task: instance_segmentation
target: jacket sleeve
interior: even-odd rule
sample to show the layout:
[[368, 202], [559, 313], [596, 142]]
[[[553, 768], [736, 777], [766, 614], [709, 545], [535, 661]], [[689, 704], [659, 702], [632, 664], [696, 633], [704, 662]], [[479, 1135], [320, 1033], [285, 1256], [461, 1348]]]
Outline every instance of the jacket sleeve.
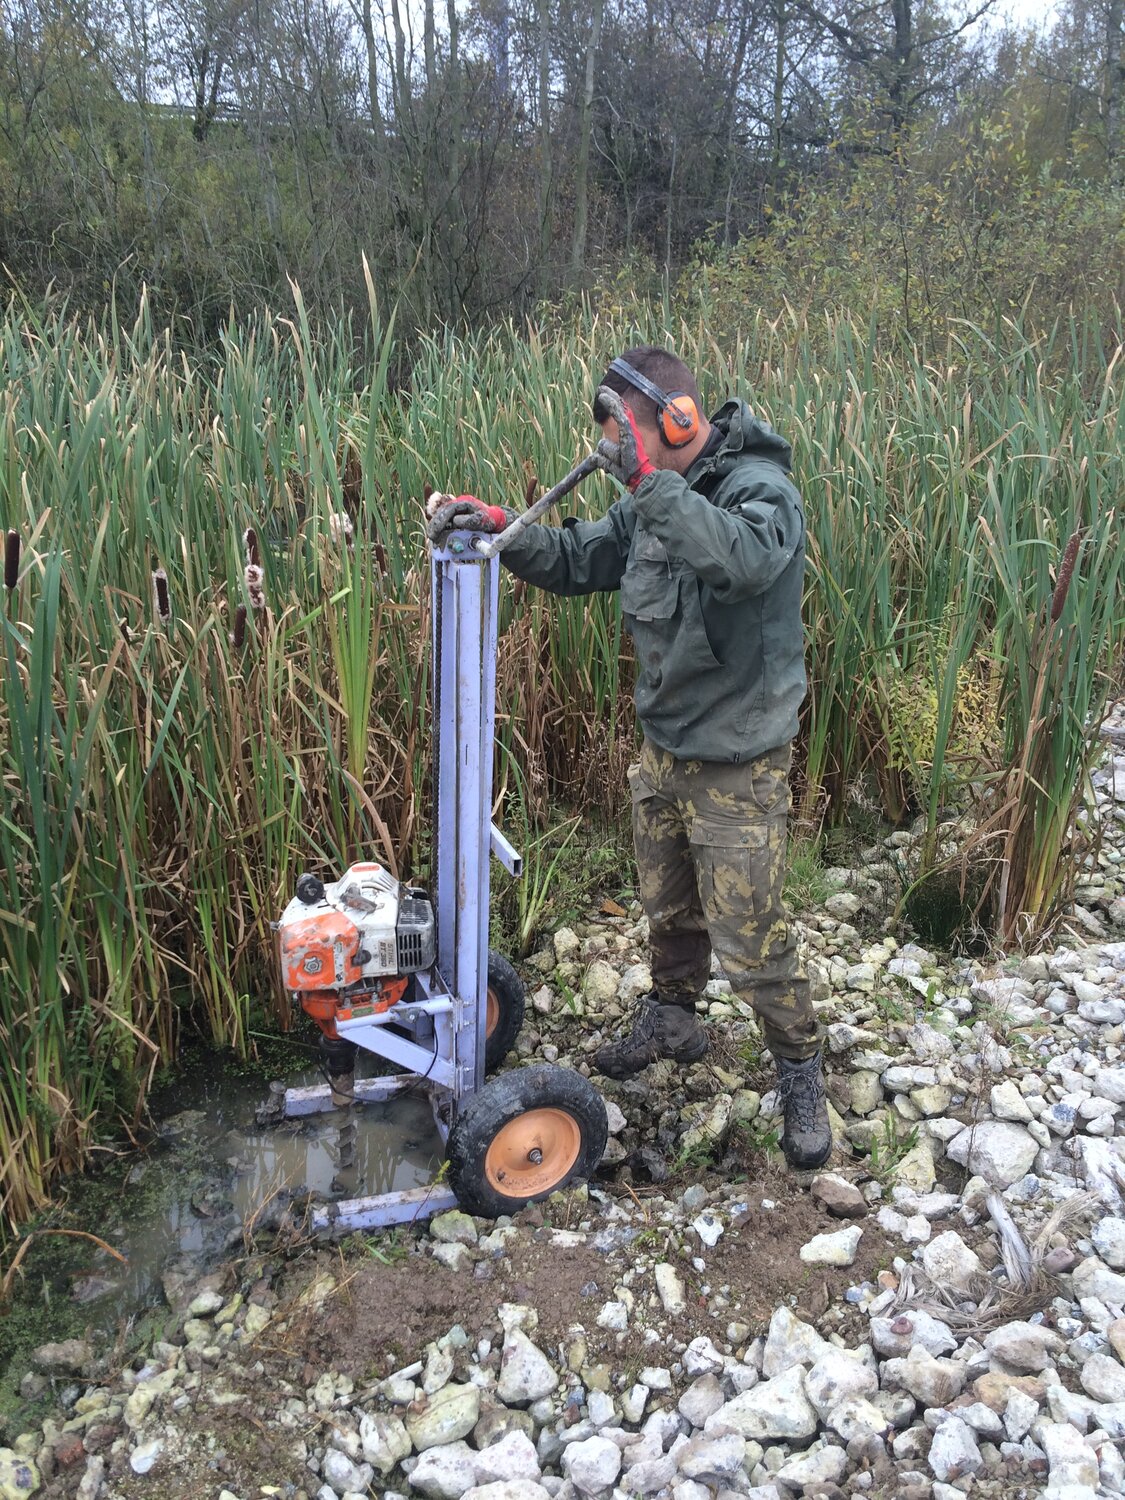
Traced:
[[614, 504], [602, 519], [592, 522], [575, 521], [560, 527], [533, 525], [500, 553], [501, 561], [517, 576], [537, 586], [558, 594], [577, 595], [618, 588], [625, 569], [635, 523], [630, 496]]
[[741, 466], [725, 477], [710, 500], [690, 487], [682, 476], [672, 471], [659, 471], [642, 481], [632, 500], [637, 518], [660, 539], [669, 554], [686, 563], [720, 600], [732, 601], [752, 597], [768, 589], [791, 563], [804, 544], [805, 521], [797, 491], [776, 465], [765, 463]]

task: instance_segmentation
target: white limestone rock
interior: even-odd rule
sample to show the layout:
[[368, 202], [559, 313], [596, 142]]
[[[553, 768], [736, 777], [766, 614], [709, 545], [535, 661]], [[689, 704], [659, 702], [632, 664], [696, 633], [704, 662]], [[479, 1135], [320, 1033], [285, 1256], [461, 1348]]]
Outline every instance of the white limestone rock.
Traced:
[[814, 1493], [818, 1486], [828, 1484], [838, 1484], [843, 1477], [848, 1467], [847, 1455], [842, 1447], [826, 1446], [813, 1453], [792, 1458], [777, 1471], [777, 1480], [792, 1488], [800, 1488], [803, 1493]]
[[907, 1390], [927, 1407], [943, 1407], [949, 1405], [960, 1393], [966, 1380], [966, 1369], [963, 1363], [933, 1357], [919, 1344], [913, 1348], [905, 1358], [888, 1360], [883, 1369], [883, 1382], [885, 1386]]
[[800, 1249], [799, 1256], [802, 1262], [813, 1265], [850, 1266], [854, 1263], [863, 1231], [859, 1225], [852, 1225], [844, 1229], [815, 1236]]
[[1093, 1353], [1081, 1366], [1079, 1376], [1082, 1386], [1095, 1401], [1106, 1403], [1125, 1403], [1125, 1367], [1117, 1360], [1103, 1353]]
[[1114, 1270], [1125, 1270], [1125, 1219], [1111, 1216], [1102, 1218], [1094, 1229], [1091, 1238], [1094, 1247], [1101, 1259]]
[[834, 1350], [824, 1355], [808, 1372], [805, 1381], [805, 1394], [824, 1422], [830, 1414], [845, 1399], [872, 1397], [879, 1388], [876, 1372], [858, 1358], [842, 1350]]
[[549, 1395], [558, 1386], [558, 1376], [550, 1361], [520, 1328], [512, 1328], [505, 1336], [497, 1388], [499, 1399], [506, 1405], [525, 1405]]
[[974, 1475], [980, 1470], [984, 1462], [972, 1428], [958, 1416], [942, 1422], [934, 1436], [928, 1457], [930, 1469], [938, 1480], [944, 1483], [953, 1482], [967, 1475]]
[[992, 1115], [998, 1120], [1016, 1123], [1029, 1123], [1034, 1117], [1025, 1099], [1014, 1082], [1007, 1080], [992, 1086], [990, 1093], [990, 1107]]
[[476, 1483], [476, 1453], [465, 1442], [459, 1441], [451, 1444], [430, 1448], [419, 1457], [410, 1474], [410, 1485], [429, 1500], [457, 1500]]
[[1008, 1121], [984, 1120], [963, 1130], [948, 1143], [946, 1150], [950, 1159], [985, 1179], [993, 1187], [1006, 1188], [1029, 1172], [1040, 1149], [1038, 1142], [1021, 1126]]
[[800, 1320], [785, 1306], [778, 1306], [771, 1318], [763, 1356], [762, 1373], [768, 1380], [795, 1365], [812, 1365], [827, 1351], [834, 1349], [813, 1326]]
[[372, 1415], [361, 1415], [359, 1433], [364, 1459], [380, 1474], [385, 1476], [404, 1458], [411, 1454], [412, 1445], [404, 1424], [397, 1415], [377, 1413]]
[[1039, 1372], [1053, 1365], [1065, 1347], [1064, 1341], [1055, 1330], [1043, 1325], [1014, 1321], [998, 1328], [985, 1336], [984, 1345], [987, 1351], [1009, 1369], [1022, 1372]]
[[595, 1496], [613, 1486], [621, 1470], [621, 1448], [609, 1438], [601, 1435], [568, 1444], [562, 1454], [562, 1467], [565, 1476], [582, 1495]]
[[1125, 1305], [1125, 1276], [1112, 1270], [1099, 1258], [1091, 1256], [1079, 1263], [1072, 1273], [1072, 1285], [1076, 1298], [1093, 1298], [1117, 1306]]
[[934, 1285], [956, 1293], [967, 1293], [978, 1279], [984, 1275], [984, 1269], [976, 1253], [968, 1247], [955, 1231], [950, 1230], [938, 1235], [923, 1247], [921, 1254], [922, 1262], [927, 1274]]
[[1099, 1468], [1095, 1451], [1075, 1427], [1063, 1423], [1042, 1423], [1035, 1432], [1048, 1460], [1050, 1491], [1057, 1491], [1068, 1485], [1085, 1487], [1095, 1491], [1099, 1483]]
[[795, 1366], [729, 1401], [708, 1419], [704, 1431], [709, 1434], [733, 1431], [746, 1438], [761, 1441], [776, 1439], [796, 1441], [810, 1439], [817, 1430], [817, 1414], [805, 1394], [804, 1373], [800, 1366]]

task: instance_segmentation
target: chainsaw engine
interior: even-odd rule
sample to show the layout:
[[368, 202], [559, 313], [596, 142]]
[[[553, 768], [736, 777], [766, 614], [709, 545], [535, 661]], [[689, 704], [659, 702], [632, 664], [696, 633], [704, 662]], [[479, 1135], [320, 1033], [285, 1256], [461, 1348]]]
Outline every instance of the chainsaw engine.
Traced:
[[378, 1014], [402, 1000], [412, 974], [432, 967], [435, 955], [435, 926], [431, 902], [424, 891], [402, 885], [377, 862], [354, 863], [338, 882], [326, 884], [310, 873], [300, 876], [294, 896], [277, 925], [283, 982], [328, 1038], [335, 1038], [337, 1014], [362, 1006]]

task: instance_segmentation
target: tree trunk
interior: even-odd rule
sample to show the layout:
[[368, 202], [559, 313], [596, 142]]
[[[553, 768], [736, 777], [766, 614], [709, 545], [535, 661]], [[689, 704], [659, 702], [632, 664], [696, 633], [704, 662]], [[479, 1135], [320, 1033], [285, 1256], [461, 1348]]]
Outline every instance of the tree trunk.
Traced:
[[392, 0], [392, 19], [395, 43], [395, 56], [393, 86], [393, 95], [396, 124], [401, 134], [405, 127], [405, 121], [409, 106], [409, 84], [406, 65], [406, 44], [400, 8], [399, 0]]
[[366, 54], [367, 90], [370, 122], [377, 144], [381, 144], [384, 137], [384, 128], [378, 92], [377, 51], [372, 8], [372, 0], [362, 0], [360, 19]]
[[786, 0], [775, 0], [775, 25], [776, 29], [771, 130], [772, 144], [768, 203], [771, 211], [775, 208], [780, 192], [780, 183], [783, 166], [783, 134], [784, 88], [786, 76], [787, 46], [787, 16]]
[[447, 23], [449, 38], [448, 92], [450, 121], [449, 144], [449, 180], [453, 192], [460, 179], [460, 158], [463, 123], [461, 116], [461, 81], [459, 55], [459, 19], [456, 7], [456, 0], [447, 0]]
[[541, 297], [547, 290], [547, 268], [551, 243], [550, 212], [552, 181], [552, 151], [550, 105], [550, 35], [551, 7], [550, 0], [539, 0], [540, 51], [539, 56], [539, 186], [538, 202], [539, 222], [539, 288]]
[[675, 181], [678, 155], [677, 149], [678, 145], [677, 137], [673, 135], [671, 159], [668, 182], [666, 213], [664, 261], [664, 293], [666, 303], [670, 296]]
[[1117, 186], [1125, 182], [1125, 130], [1123, 124], [1125, 96], [1125, 7], [1122, 0], [1108, 0], [1106, 7], [1106, 39], [1104, 71], [1103, 105], [1106, 135], [1106, 147], [1110, 180]]
[[604, 0], [593, 0], [593, 11], [585, 64], [585, 76], [581, 110], [579, 146], [575, 175], [575, 205], [571, 260], [572, 271], [579, 276], [585, 268], [588, 213], [588, 183], [592, 128], [595, 70], [595, 61], [600, 39]]
[[432, 108], [436, 80], [435, 31], [434, 0], [424, 0], [424, 49], [426, 84], [428, 100]]
[[459, 55], [459, 21], [455, 0], [447, 0], [447, 25], [449, 36], [449, 58], [447, 76], [448, 119], [447, 144], [447, 183], [446, 204], [448, 255], [448, 304], [451, 312], [463, 312], [462, 288], [457, 275], [457, 267], [465, 241], [465, 208], [460, 189], [462, 136], [463, 132], [461, 82]]
[[909, 105], [908, 101], [914, 62], [913, 17], [913, 0], [892, 0], [892, 16], [894, 32], [890, 79], [888, 85], [888, 97], [893, 134], [897, 140], [909, 127]]

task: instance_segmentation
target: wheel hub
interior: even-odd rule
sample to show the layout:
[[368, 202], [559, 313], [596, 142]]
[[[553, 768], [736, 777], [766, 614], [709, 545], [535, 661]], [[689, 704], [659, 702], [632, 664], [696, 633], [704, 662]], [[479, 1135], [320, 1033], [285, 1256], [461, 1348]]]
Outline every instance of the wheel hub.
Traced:
[[565, 1180], [578, 1158], [582, 1143], [581, 1129], [574, 1117], [560, 1109], [540, 1108], [526, 1111], [501, 1128], [489, 1144], [485, 1159], [485, 1175], [492, 1187], [508, 1196], [530, 1198], [546, 1192]]

